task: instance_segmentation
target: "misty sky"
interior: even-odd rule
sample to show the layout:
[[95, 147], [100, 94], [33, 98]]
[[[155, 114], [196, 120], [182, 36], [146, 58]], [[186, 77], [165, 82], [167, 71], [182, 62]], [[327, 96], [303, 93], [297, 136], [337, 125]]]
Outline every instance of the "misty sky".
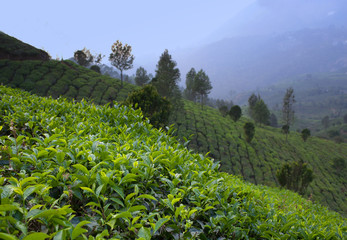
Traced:
[[179, 49], [203, 43], [212, 33], [242, 9], [256, 0], [177, 0], [173, 1], [155, 0], [132, 0], [128, 1], [108, 0], [93, 1], [87, 0], [66, 0], [54, 1], [40, 0], [26, 1], [11, 0], [1, 2], [0, 30], [34, 46], [48, 51], [53, 58], [59, 57], [68, 58], [72, 56], [74, 51], [86, 47], [94, 52], [100, 52], [108, 56], [113, 42], [119, 40], [132, 46], [135, 59], [155, 55], [157, 59], [165, 49]]

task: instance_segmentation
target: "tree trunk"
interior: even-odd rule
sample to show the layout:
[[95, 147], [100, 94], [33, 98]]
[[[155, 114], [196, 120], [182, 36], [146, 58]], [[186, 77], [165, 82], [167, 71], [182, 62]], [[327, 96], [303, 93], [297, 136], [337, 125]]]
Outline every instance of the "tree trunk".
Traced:
[[121, 74], [121, 88], [123, 88], [123, 72], [124, 71], [120, 70]]

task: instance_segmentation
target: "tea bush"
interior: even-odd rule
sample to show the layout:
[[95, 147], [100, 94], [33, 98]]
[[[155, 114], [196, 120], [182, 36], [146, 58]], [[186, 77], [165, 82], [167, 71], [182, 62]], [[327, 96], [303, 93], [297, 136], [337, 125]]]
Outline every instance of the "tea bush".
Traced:
[[0, 238], [7, 239], [179, 239], [345, 239], [347, 235], [347, 221], [339, 215], [292, 192], [248, 183], [235, 176], [218, 171], [219, 163], [200, 154], [194, 154], [173, 138], [162, 131], [155, 129], [147, 122], [142, 121], [141, 112], [116, 105], [111, 108], [107, 106], [98, 106], [85, 101], [74, 103], [62, 98], [56, 100], [38, 97], [25, 92], [0, 86], [1, 101], [0, 106], [0, 128], [9, 129], [0, 139], [1, 157], [9, 160], [9, 165], [0, 166]]

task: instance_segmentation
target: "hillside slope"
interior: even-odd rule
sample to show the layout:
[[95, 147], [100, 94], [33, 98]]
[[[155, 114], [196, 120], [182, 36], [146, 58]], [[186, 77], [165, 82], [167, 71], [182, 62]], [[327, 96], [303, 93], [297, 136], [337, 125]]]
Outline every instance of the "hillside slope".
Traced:
[[346, 42], [347, 36], [347, 28], [332, 28], [312, 29], [306, 29], [274, 35], [237, 37], [222, 40], [200, 48], [189, 54], [184, 54], [179, 59], [182, 72], [188, 72], [191, 66], [204, 69], [208, 74], [212, 82], [213, 88], [211, 95], [215, 98], [230, 98], [230, 91], [237, 92], [254, 90], [254, 89], [267, 87], [283, 79], [303, 74], [310, 74], [335, 71], [347, 67], [347, 46]]
[[347, 178], [346, 180], [347, 169], [334, 169], [333, 164], [333, 160], [340, 157], [344, 159], [347, 155], [347, 144], [337, 144], [333, 142], [315, 137], [309, 138], [305, 143], [299, 134], [294, 132], [289, 133], [288, 142], [285, 141], [285, 135], [281, 133], [279, 129], [268, 127], [256, 127], [256, 132], [253, 140], [250, 144], [245, 141], [243, 130], [243, 125], [246, 119], [242, 118], [239, 122], [235, 123], [228, 117], [224, 117], [215, 109], [206, 106], [202, 110], [200, 105], [189, 101], [185, 101], [184, 113], [178, 115], [174, 121], [176, 124], [178, 138], [182, 139], [192, 136], [188, 145], [188, 147], [202, 153], [210, 152], [211, 157], [221, 162], [220, 170], [237, 175], [241, 176], [246, 180], [256, 184], [264, 184], [272, 186], [279, 186], [276, 177], [276, 171], [286, 162], [301, 160], [307, 162], [314, 171], [315, 178], [308, 188], [307, 195], [312, 194], [312, 199], [323, 204], [347, 216]]
[[[347, 114], [347, 78], [346, 69], [336, 72], [305, 74], [285, 79], [267, 88], [257, 90], [256, 93], [260, 95], [267, 104], [270, 109], [280, 112], [283, 102], [283, 98], [287, 89], [291, 87], [293, 88], [296, 102], [294, 105], [296, 119], [294, 129], [296, 127], [300, 129], [307, 128], [316, 131], [322, 128], [321, 121], [323, 117], [328, 116], [332, 119], [337, 118], [342, 118], [344, 114]], [[252, 92], [246, 92], [235, 96], [233, 100], [235, 104], [244, 105], [248, 105], [248, 99]], [[281, 115], [277, 117], [280, 119]]]
[[43, 60], [45, 61], [50, 59], [50, 57], [45, 51], [35, 48], [34, 47], [19, 40], [4, 33], [0, 31], [0, 59], [22, 60]]
[[61, 98], [57, 100], [38, 97], [19, 90], [14, 90], [0, 86], [0, 118], [1, 126], [0, 143], [2, 160], [9, 160], [9, 165], [0, 165], [0, 238], [11, 239], [43, 239], [47, 238], [62, 239], [166, 239], [341, 239], [347, 238], [347, 221], [339, 215], [300, 197], [292, 192], [246, 183], [234, 176], [218, 172], [218, 165], [210, 159], [198, 154], [193, 154], [171, 137], [142, 121], [141, 113], [124, 107], [97, 106], [84, 101], [77, 103], [72, 103]]
[[12, 87], [20, 88], [42, 96], [51, 96], [54, 98], [61, 96], [76, 100], [87, 99], [92, 100], [98, 104], [104, 104], [109, 103], [115, 100], [120, 101], [124, 100], [130, 92], [138, 88], [132, 84], [124, 83], [122, 89], [120, 80], [105, 76], [86, 68], [80, 66], [68, 60], [62, 61], [51, 60], [47, 61], [30, 60], [22, 61], [4, 60], [0, 60], [0, 83]]

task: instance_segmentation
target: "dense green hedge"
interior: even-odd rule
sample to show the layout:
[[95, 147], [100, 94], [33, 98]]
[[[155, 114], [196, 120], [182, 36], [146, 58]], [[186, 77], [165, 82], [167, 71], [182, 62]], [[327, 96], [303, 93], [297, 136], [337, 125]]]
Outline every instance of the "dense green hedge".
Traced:
[[2, 160], [10, 160], [10, 165], [0, 166], [0, 238], [9, 239], [136, 239], [317, 239], [343, 239], [347, 237], [347, 221], [339, 215], [309, 201], [289, 191], [249, 184], [237, 177], [218, 171], [218, 164], [207, 157], [192, 153], [171, 137], [144, 122], [140, 112], [118, 106], [111, 107], [94, 105], [85, 101], [73, 103], [61, 98], [57, 100], [38, 97], [22, 91], [0, 87], [1, 156]]

